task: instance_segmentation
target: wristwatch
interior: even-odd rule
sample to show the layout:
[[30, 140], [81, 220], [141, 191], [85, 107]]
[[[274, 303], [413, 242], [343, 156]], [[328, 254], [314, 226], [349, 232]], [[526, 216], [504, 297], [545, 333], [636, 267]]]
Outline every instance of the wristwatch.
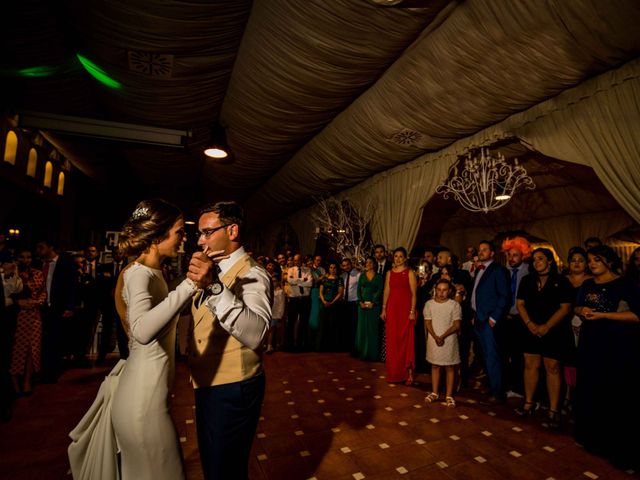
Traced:
[[224, 287], [222, 283], [218, 278], [214, 282], [205, 287], [205, 292], [209, 295], [218, 295], [223, 292]]

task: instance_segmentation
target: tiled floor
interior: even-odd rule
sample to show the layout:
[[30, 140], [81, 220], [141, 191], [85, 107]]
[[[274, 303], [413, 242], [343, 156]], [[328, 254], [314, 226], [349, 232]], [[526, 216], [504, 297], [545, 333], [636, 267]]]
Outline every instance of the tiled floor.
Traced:
[[[384, 364], [360, 362], [344, 354], [276, 354], [266, 357], [267, 393], [250, 462], [250, 479], [255, 480], [305, 479], [332, 480], [376, 479], [556, 479], [634, 479], [640, 475], [617, 470], [604, 460], [586, 453], [572, 441], [569, 424], [562, 432], [552, 432], [541, 425], [542, 417], [522, 420], [511, 411], [520, 401], [511, 399], [508, 405], [493, 409], [478, 405], [476, 392], [464, 392], [457, 397], [458, 407], [450, 410], [440, 403], [427, 405], [422, 402], [430, 379], [422, 374], [418, 386], [390, 385], [384, 381]], [[12, 422], [0, 425], [0, 479], [69, 479], [67, 458], [68, 432], [76, 425], [93, 398], [108, 367], [69, 371], [57, 385], [40, 385], [32, 397], [18, 399]], [[202, 479], [196, 440], [192, 393], [185, 364], [179, 363], [172, 411], [181, 438], [188, 480]]]

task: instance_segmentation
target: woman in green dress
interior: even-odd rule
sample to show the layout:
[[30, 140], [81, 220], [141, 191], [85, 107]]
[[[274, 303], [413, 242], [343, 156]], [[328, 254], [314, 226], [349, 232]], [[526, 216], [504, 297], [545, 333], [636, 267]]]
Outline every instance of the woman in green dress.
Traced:
[[310, 292], [311, 302], [311, 307], [309, 319], [309, 334], [308, 345], [313, 349], [317, 346], [317, 342], [320, 312], [321, 308], [321, 303], [319, 295], [320, 285], [326, 273], [325, 269], [321, 266], [322, 258], [319, 254], [312, 258], [309, 257], [307, 265], [311, 270], [313, 276], [314, 282]]
[[375, 272], [375, 267], [376, 263], [373, 257], [368, 257], [365, 262], [365, 271], [363, 275], [360, 275], [358, 283], [358, 320], [356, 336], [356, 352], [358, 357], [364, 360], [371, 361], [379, 361], [380, 342], [379, 321], [381, 310], [381, 303], [384, 284], [383, 277]]
[[344, 284], [342, 279], [338, 274], [338, 268], [336, 262], [331, 262], [328, 267], [328, 273], [320, 283], [319, 297], [322, 305], [319, 316], [318, 335], [317, 342], [319, 351], [338, 351], [340, 350], [346, 336], [346, 332], [341, 326], [341, 311], [339, 302], [343, 295], [344, 289]]

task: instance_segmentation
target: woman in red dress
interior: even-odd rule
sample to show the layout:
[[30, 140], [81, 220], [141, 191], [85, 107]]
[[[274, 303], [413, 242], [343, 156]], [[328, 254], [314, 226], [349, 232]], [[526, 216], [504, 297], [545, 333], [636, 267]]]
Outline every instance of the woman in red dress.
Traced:
[[386, 335], [386, 382], [399, 382], [403, 381], [408, 385], [413, 384], [415, 363], [414, 338], [414, 329], [416, 321], [417, 278], [414, 272], [406, 265], [407, 253], [405, 249], [401, 247], [393, 251], [394, 267], [386, 274], [381, 319], [385, 321]]
[[40, 313], [40, 307], [44, 304], [46, 297], [45, 279], [41, 271], [31, 267], [32, 255], [29, 250], [23, 250], [18, 253], [17, 259], [18, 263], [18, 271], [24, 286], [23, 292], [17, 302], [19, 307], [10, 370], [15, 391], [19, 394], [29, 395], [32, 390], [31, 380], [33, 373], [40, 370], [40, 365], [42, 334], [42, 325]]

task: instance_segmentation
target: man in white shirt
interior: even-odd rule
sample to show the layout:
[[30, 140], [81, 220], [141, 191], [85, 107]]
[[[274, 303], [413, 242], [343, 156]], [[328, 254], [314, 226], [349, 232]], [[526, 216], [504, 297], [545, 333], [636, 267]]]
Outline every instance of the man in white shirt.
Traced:
[[341, 276], [344, 286], [343, 304], [344, 306], [343, 315], [348, 345], [345, 346], [348, 351], [355, 353], [355, 342], [357, 326], [358, 312], [357, 308], [358, 304], [358, 284], [360, 273], [356, 268], [354, 268], [350, 259], [344, 258], [340, 265], [342, 272]]
[[423, 253], [423, 261], [427, 263], [427, 266], [429, 270], [427, 273], [427, 278], [429, 278], [440, 270], [436, 264], [436, 253], [435, 249], [431, 247], [426, 247]]
[[272, 291], [271, 279], [267, 271], [246, 253], [241, 242], [244, 225], [244, 215], [241, 207], [235, 202], [220, 202], [203, 208], [198, 225], [199, 231], [198, 244], [204, 251], [194, 253], [186, 276], [198, 284], [208, 285], [202, 293], [196, 294], [192, 311], [194, 320], [189, 359], [192, 380], [195, 390], [198, 443], [205, 480], [239, 478], [248, 479], [248, 464], [251, 447], [257, 426], [265, 388], [265, 377], [262, 366], [262, 342], [270, 327]]
[[15, 306], [14, 295], [19, 294], [23, 289], [23, 283], [17, 271], [17, 267], [15, 262], [5, 262], [0, 267], [0, 278], [3, 284], [4, 294], [3, 298], [0, 300], [4, 302], [4, 306], [9, 310], [13, 310]]
[[287, 281], [289, 285], [288, 294], [289, 305], [285, 335], [285, 349], [292, 351], [305, 351], [307, 346], [309, 318], [311, 306], [311, 298], [310, 296], [314, 278], [311, 269], [304, 266], [301, 253], [294, 256], [294, 266], [287, 269]]
[[477, 249], [473, 246], [468, 246], [465, 253], [466, 261], [462, 264], [461, 269], [468, 271], [472, 278], [475, 276], [475, 272], [477, 257]]

